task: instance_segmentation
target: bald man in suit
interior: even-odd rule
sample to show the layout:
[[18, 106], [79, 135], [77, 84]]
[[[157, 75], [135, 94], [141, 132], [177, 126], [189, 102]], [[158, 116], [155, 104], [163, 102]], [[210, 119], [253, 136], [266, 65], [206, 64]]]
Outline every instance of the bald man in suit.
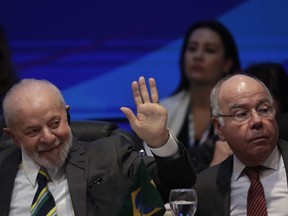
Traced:
[[287, 215], [287, 211], [284, 207], [288, 202], [287, 174], [288, 162], [288, 143], [278, 138], [278, 128], [275, 116], [275, 110], [272, 96], [263, 83], [256, 79], [245, 75], [238, 74], [226, 78], [220, 81], [213, 89], [210, 96], [210, 101], [212, 113], [212, 121], [219, 139], [228, 143], [234, 154], [223, 162], [200, 173], [197, 177], [197, 182], [195, 186], [198, 196], [197, 216], [220, 216], [247, 215], [247, 203], [248, 192], [250, 185], [250, 180], [244, 170], [247, 168], [261, 168], [259, 175], [260, 181], [263, 186], [266, 204], [266, 214], [260, 215]]

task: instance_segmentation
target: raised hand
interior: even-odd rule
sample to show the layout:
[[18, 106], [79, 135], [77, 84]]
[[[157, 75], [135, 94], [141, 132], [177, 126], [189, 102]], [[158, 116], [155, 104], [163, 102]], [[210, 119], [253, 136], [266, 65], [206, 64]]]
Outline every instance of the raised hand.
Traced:
[[149, 94], [144, 77], [140, 76], [139, 81], [132, 81], [132, 90], [135, 104], [137, 108], [137, 112], [135, 116], [133, 112], [130, 108], [125, 107], [121, 107], [121, 111], [124, 113], [128, 120], [133, 131], [152, 148], [157, 148], [162, 146], [168, 141], [169, 137], [169, 133], [166, 127], [167, 119], [167, 112], [165, 108], [159, 104], [159, 98], [157, 89], [155, 79], [151, 78], [149, 79], [150, 95]]

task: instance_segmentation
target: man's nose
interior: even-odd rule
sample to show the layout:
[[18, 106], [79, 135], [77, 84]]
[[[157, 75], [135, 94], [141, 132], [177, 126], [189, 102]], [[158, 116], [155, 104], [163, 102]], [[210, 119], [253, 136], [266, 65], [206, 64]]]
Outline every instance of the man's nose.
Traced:
[[256, 110], [252, 110], [251, 113], [251, 120], [250, 118], [251, 125], [251, 129], [257, 129], [262, 128], [263, 124], [261, 116], [260, 116]]
[[55, 139], [55, 135], [53, 134], [49, 128], [44, 128], [42, 131], [42, 133], [40, 141], [46, 143], [44, 142], [48, 143], [52, 143], [50, 142], [52, 141]]

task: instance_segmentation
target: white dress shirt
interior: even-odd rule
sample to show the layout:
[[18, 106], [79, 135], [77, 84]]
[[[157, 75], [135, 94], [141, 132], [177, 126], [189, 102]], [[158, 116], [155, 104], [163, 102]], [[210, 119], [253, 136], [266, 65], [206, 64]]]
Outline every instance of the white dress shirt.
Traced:
[[[262, 165], [267, 168], [260, 173], [260, 180], [263, 186], [267, 205], [267, 211], [269, 216], [287, 216], [288, 214], [287, 208], [288, 200], [288, 191], [286, 171], [283, 159], [277, 147], [275, 148], [269, 157]], [[250, 179], [244, 174], [242, 172], [246, 165], [242, 164], [234, 155], [233, 171], [231, 181], [231, 204], [230, 208], [231, 216], [240, 216], [247, 215], [247, 198], [248, 192], [250, 185]]]
[[[33, 199], [38, 187], [38, 184], [36, 180], [40, 167], [28, 156], [24, 150], [22, 150], [22, 163], [19, 168], [18, 172], [15, 179], [11, 202], [9, 216], [30, 216], [30, 210]], [[55, 199], [57, 215], [63, 216], [65, 215], [74, 216], [71, 198], [69, 192], [67, 180], [63, 168], [56, 170], [47, 170], [52, 180], [53, 181], [48, 183], [48, 187], [54, 198]]]

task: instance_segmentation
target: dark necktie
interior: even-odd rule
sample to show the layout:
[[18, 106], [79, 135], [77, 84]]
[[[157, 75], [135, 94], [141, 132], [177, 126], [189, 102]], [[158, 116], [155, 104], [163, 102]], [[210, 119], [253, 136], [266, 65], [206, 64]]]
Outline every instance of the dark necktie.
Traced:
[[262, 169], [259, 167], [247, 167], [243, 170], [249, 178], [251, 182], [251, 184], [249, 188], [247, 202], [247, 216], [268, 216], [266, 203], [264, 191], [263, 187], [259, 179], [259, 171]]
[[50, 178], [46, 170], [42, 168], [41, 168], [38, 173], [37, 180], [38, 184], [38, 188], [34, 197], [31, 207], [31, 216], [45, 216], [43, 215], [55, 216], [56, 214], [56, 206], [55, 201], [50, 191], [49, 191], [47, 183]]

